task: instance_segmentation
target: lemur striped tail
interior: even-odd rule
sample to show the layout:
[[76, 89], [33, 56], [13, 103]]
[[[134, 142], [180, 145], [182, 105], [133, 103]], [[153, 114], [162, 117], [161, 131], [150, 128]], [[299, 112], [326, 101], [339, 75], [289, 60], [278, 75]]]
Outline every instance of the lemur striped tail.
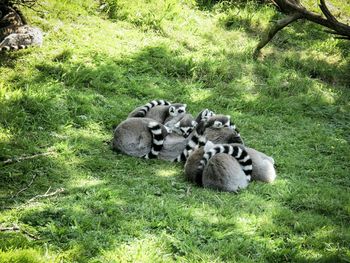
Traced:
[[134, 117], [145, 117], [145, 116], [150, 109], [156, 106], [169, 105], [171, 105], [171, 103], [165, 100], [154, 100], [150, 102], [143, 106], [142, 107], [139, 111], [135, 113]]
[[218, 145], [209, 150], [210, 151], [205, 152], [198, 168], [202, 170], [204, 169], [210, 158], [219, 153], [225, 153], [230, 155], [234, 157], [240, 164], [241, 165], [244, 172], [249, 179], [250, 180], [252, 172], [252, 159], [244, 148], [238, 146], [234, 146], [226, 144], [221, 144], [223, 145]]
[[207, 140], [205, 136], [201, 135], [198, 134], [196, 130], [194, 133], [194, 134], [189, 141], [186, 146], [182, 153], [172, 162], [185, 162], [188, 158], [191, 153], [197, 148], [205, 145]]
[[0, 47], [0, 51], [7, 51], [14, 50], [25, 49], [29, 47], [26, 45], [16, 45], [14, 46], [6, 46]]
[[160, 151], [162, 150], [164, 142], [164, 136], [162, 130], [161, 124], [160, 124], [157, 122], [153, 121], [148, 124], [148, 127], [152, 135], [152, 143], [151, 150], [148, 154], [144, 156], [144, 158], [149, 159], [154, 159], [158, 157]]
[[193, 135], [187, 144], [184, 150], [183, 151], [173, 162], [185, 162], [188, 158], [189, 156], [195, 149], [205, 145], [207, 141], [207, 138], [203, 135], [205, 128], [206, 121], [200, 121], [197, 125]]

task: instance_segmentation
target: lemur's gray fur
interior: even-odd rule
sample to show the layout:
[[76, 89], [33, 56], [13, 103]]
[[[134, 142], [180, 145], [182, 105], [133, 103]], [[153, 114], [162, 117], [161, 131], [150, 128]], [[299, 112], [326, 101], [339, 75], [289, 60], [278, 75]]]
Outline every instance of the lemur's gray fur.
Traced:
[[[215, 145], [208, 141], [205, 146], [198, 149], [189, 156], [185, 165], [185, 175], [188, 180], [204, 187], [214, 188], [219, 190], [235, 192], [248, 186], [249, 180], [247, 177], [238, 161], [233, 157], [225, 153], [219, 153], [212, 156], [204, 168], [201, 167], [201, 160], [203, 159], [204, 153], [210, 151]], [[251, 148], [246, 147], [241, 144], [230, 144], [233, 146], [238, 146], [243, 148], [249, 155], [252, 161], [252, 167], [251, 180], [263, 181], [269, 183], [274, 181], [276, 177], [276, 173], [274, 167], [274, 162], [273, 158], [268, 156], [263, 153]]]
[[2, 4], [0, 7], [0, 51], [6, 51], [22, 49], [26, 48], [30, 46], [41, 46], [43, 42], [43, 35], [42, 31], [38, 28], [27, 25], [27, 23], [22, 13], [15, 6]]

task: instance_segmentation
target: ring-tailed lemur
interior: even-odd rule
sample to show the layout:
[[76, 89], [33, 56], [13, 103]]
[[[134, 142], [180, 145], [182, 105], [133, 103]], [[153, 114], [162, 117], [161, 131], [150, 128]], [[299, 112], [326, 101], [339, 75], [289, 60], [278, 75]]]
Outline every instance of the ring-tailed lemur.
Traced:
[[176, 117], [172, 119], [172, 120], [165, 123], [165, 126], [169, 128], [172, 132], [182, 136], [186, 138], [191, 134], [193, 130], [197, 125], [198, 123], [196, 122], [191, 114], [183, 114], [178, 116], [181, 118]]
[[[200, 146], [204, 146], [206, 141], [204, 137], [200, 135], [203, 131], [206, 122], [203, 119], [197, 126], [191, 114], [185, 114], [180, 121], [176, 123], [172, 126], [172, 133], [167, 135], [164, 140], [163, 148], [159, 153], [158, 158], [161, 159], [171, 161], [185, 161], [184, 156], [189, 154], [192, 150]], [[222, 143], [235, 142], [232, 139], [233, 130], [229, 128], [223, 128], [221, 129], [215, 129], [217, 143]], [[219, 135], [223, 129], [228, 129], [223, 137]], [[231, 134], [227, 134], [229, 130]], [[174, 127], [173, 126], [178, 126], [178, 128]], [[231, 141], [227, 141], [228, 138]], [[188, 132], [190, 134], [187, 136]], [[197, 117], [197, 119], [201, 119]]]
[[41, 46], [43, 41], [42, 31], [38, 28], [27, 25], [24, 17], [22, 13], [16, 7], [8, 5], [0, 5], [1, 16], [0, 21], [0, 51], [5, 51], [21, 49], [27, 48], [27, 47], [32, 45]]
[[158, 157], [159, 151], [163, 148], [164, 138], [167, 136], [168, 132], [164, 125], [153, 120], [148, 118], [129, 118], [119, 124], [114, 131], [114, 136], [112, 142], [112, 147], [114, 150], [118, 150], [128, 155], [137, 157], [154, 158]]
[[[236, 191], [239, 189], [245, 188], [249, 182], [246, 172], [248, 170], [243, 170], [241, 164], [233, 157], [228, 153], [232, 153], [232, 150], [228, 148], [220, 148], [224, 145], [216, 145], [208, 141], [205, 146], [192, 153], [185, 164], [185, 174], [188, 180], [202, 186], [227, 191]], [[266, 182], [271, 182], [275, 180], [276, 174], [274, 167], [274, 159], [261, 152], [255, 150], [244, 146], [240, 144], [229, 144], [233, 147], [239, 147], [247, 152], [252, 162], [251, 180], [256, 180]], [[210, 157], [204, 155], [209, 152], [212, 152]], [[207, 164], [203, 167], [206, 161], [202, 159], [208, 160]], [[249, 164], [247, 165], [250, 170]]]
[[150, 102], [143, 106], [137, 108], [130, 113], [128, 117], [144, 117], [148, 118], [153, 119], [163, 124], [169, 121], [173, 118], [178, 116], [178, 115], [186, 113], [186, 109], [187, 105], [186, 104], [176, 103], [170, 104], [169, 102], [162, 100], [155, 100], [151, 102]]
[[[119, 124], [114, 131], [114, 136], [112, 142], [112, 148], [132, 156], [149, 158], [147, 159], [157, 158], [164, 145], [164, 138], [173, 131], [152, 118], [148, 118], [148, 114], [152, 112], [152, 108], [155, 109], [157, 113], [151, 113], [152, 117], [159, 116], [166, 112], [173, 114], [174, 118], [186, 117], [182, 126], [189, 122], [190, 118], [180, 111], [185, 109], [186, 105], [182, 104], [168, 105], [169, 103], [163, 100], [155, 100], [141, 107], [140, 107], [132, 112], [129, 116], [129, 118]], [[182, 139], [176, 139], [181, 150], [181, 144], [186, 143], [182, 141], [184, 138], [182, 135]], [[173, 140], [168, 139], [165, 144], [167, 146], [173, 146]], [[160, 109], [157, 107], [163, 107], [164, 105], [171, 106], [164, 110], [164, 108]], [[139, 117], [146, 115], [146, 117], [141, 118]], [[131, 116], [140, 116], [138, 117], [130, 117]], [[179, 114], [179, 116], [175, 115]]]
[[201, 111], [198, 115], [195, 121], [198, 123], [203, 120], [206, 121], [215, 114], [214, 112], [208, 109], [205, 109]]
[[158, 106], [171, 105], [171, 103], [165, 100], [154, 100], [148, 103], [143, 106], [139, 107], [132, 111], [129, 115], [129, 117], [145, 117], [147, 113], [152, 108]]
[[[216, 143], [243, 143], [243, 142], [235, 126], [232, 126], [230, 119], [230, 116], [224, 115], [213, 115], [208, 118], [203, 118], [197, 126], [191, 138], [183, 151], [174, 161], [179, 162], [186, 161], [189, 155], [197, 148], [201, 146], [204, 146], [207, 141], [210, 140]], [[199, 114], [201, 115], [203, 111]]]
[[148, 128], [149, 128], [152, 135], [152, 143], [150, 152], [144, 156], [147, 159], [153, 159], [157, 158], [159, 154], [163, 147], [164, 143], [164, 139], [167, 133], [163, 132], [161, 124], [157, 122], [153, 121], [148, 124]]
[[[240, 145], [220, 144], [215, 146], [213, 143], [213, 147], [209, 148], [208, 150], [208, 146], [204, 148], [204, 154], [199, 166], [198, 169], [204, 169], [204, 168], [207, 164], [210, 158], [211, 158], [217, 154], [221, 153], [225, 153], [235, 158], [240, 164], [249, 181], [250, 181], [252, 172], [252, 160], [251, 158], [245, 149]], [[210, 140], [206, 145], [210, 145], [211, 144]]]
[[248, 186], [249, 181], [246, 175], [237, 160], [231, 156], [227, 154], [218, 154], [211, 158], [208, 163], [204, 168], [205, 169], [200, 168], [200, 162], [202, 159], [205, 152], [203, 146], [192, 153], [187, 160], [184, 168], [186, 179], [200, 186], [207, 188], [212, 188], [224, 191], [235, 192]]

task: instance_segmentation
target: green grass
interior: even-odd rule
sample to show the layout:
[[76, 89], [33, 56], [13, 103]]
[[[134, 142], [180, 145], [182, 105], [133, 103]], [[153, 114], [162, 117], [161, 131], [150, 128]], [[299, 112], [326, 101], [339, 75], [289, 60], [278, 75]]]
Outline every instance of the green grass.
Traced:
[[[88, 0], [62, 1], [43, 1], [40, 14], [25, 10], [30, 22], [45, 30], [44, 47], [0, 55], [0, 160], [50, 151], [54, 154], [23, 161], [0, 167], [0, 227], [11, 227], [14, 223], [22, 229], [18, 232], [0, 231], [0, 262], [292, 262], [350, 262], [350, 197], [349, 193], [350, 131], [350, 44], [325, 34], [320, 27], [304, 22], [299, 22], [281, 31], [263, 51], [263, 58], [256, 61], [251, 58], [261, 32], [272, 18], [281, 16], [270, 6], [259, 6], [251, 2], [236, 7], [215, 1], [146, 1], [108, 0], [109, 5], [100, 10], [98, 1]], [[207, 107], [217, 112], [231, 115], [248, 145], [273, 156], [276, 160], [278, 177], [273, 184], [255, 182], [238, 195], [197, 188], [184, 180], [182, 165], [138, 159], [112, 152], [106, 143], [112, 136], [113, 128], [135, 107], [156, 98], [186, 103], [193, 114]], [[62, 187], [66, 190], [61, 194], [28, 202], [34, 196], [45, 193], [50, 186], [51, 192]], [[344, 6], [346, 2], [338, 0], [334, 6]], [[27, 190], [17, 193], [31, 182], [35, 178]]]

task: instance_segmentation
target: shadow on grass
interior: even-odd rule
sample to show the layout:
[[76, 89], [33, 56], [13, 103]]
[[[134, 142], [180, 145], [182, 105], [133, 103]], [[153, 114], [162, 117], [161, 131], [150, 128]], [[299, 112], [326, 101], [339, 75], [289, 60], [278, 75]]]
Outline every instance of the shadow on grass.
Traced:
[[[221, 193], [226, 199], [220, 199], [220, 193], [197, 188], [190, 189], [190, 185], [182, 179], [179, 166], [159, 161], [147, 161], [113, 153], [103, 142], [107, 134], [112, 135], [111, 127], [124, 119], [133, 108], [155, 98], [161, 98], [189, 103], [191, 110], [198, 112], [205, 107], [230, 112], [237, 108], [245, 112], [248, 118], [268, 114], [281, 118], [297, 115], [289, 120], [283, 120], [290, 129], [300, 120], [308, 121], [316, 116], [325, 130], [335, 121], [344, 132], [347, 126], [340, 123], [347, 118], [340, 111], [335, 120], [329, 120], [329, 115], [318, 114], [327, 107], [337, 110], [339, 105], [344, 105], [345, 93], [334, 97], [329, 101], [323, 98], [323, 90], [305, 75], [305, 70], [296, 66], [291, 72], [283, 60], [276, 63], [246, 61], [245, 54], [229, 54], [229, 63], [236, 61], [227, 69], [227, 62], [208, 60], [201, 62], [185, 59], [163, 46], [148, 47], [133, 55], [122, 60], [114, 59], [105, 54], [95, 54], [95, 63], [91, 65], [80, 63], [60, 63], [71, 61], [68, 51], [50, 61], [36, 65], [39, 73], [28, 80], [15, 76], [19, 84], [29, 82], [48, 89], [39, 96], [29, 92], [24, 96], [11, 101], [1, 103], [6, 110], [2, 124], [14, 134], [2, 145], [9, 150], [7, 156], [15, 149], [17, 153], [27, 150], [33, 151], [43, 145], [55, 146], [59, 151], [58, 157], [47, 157], [3, 167], [1, 188], [6, 190], [2, 204], [15, 209], [23, 202], [34, 195], [44, 193], [50, 185], [53, 189], [64, 186], [66, 193], [48, 200], [43, 204], [19, 209], [18, 222], [37, 234], [42, 240], [26, 242], [26, 246], [40, 247], [47, 242], [54, 251], [64, 251], [62, 257], [70, 260], [85, 261], [93, 257], [103, 257], [107, 250], [113, 253], [125, 245], [132, 245], [135, 240], [147, 239], [147, 235], [155, 236], [163, 254], [171, 254], [174, 260], [192, 256], [196, 261], [205, 256], [208, 260], [245, 260], [259, 257], [266, 261], [341, 260], [345, 254], [347, 237], [340, 232], [350, 217], [345, 207], [341, 208], [346, 200], [342, 199], [332, 206], [321, 209], [328, 202], [338, 198], [333, 195], [323, 196], [322, 191], [326, 188], [320, 184], [313, 185], [313, 203], [308, 206], [310, 181], [300, 176], [300, 180], [308, 186], [298, 192], [298, 185], [289, 189], [276, 185], [255, 184], [238, 196]], [[23, 247], [22, 234], [0, 234], [9, 241], [4, 242], [1, 248], [5, 250]], [[20, 196], [10, 199], [10, 195], [25, 187], [36, 174], [36, 179], [31, 187]], [[325, 252], [326, 241], [331, 241], [339, 246], [339, 251]], [[330, 164], [335, 165], [341, 153], [333, 153]], [[346, 189], [338, 188], [340, 197], [346, 198]], [[299, 139], [292, 131], [286, 131], [288, 138]], [[299, 167], [287, 166], [290, 170], [306, 168], [299, 163]], [[246, 76], [251, 77], [256, 83], [245, 82]], [[232, 258], [232, 251], [239, 251], [243, 251]], [[330, 158], [321, 152], [317, 154], [323, 158]], [[309, 251], [318, 255], [313, 258], [308, 255]], [[335, 139], [341, 139], [344, 134], [337, 134]], [[310, 106], [314, 109], [314, 114], [310, 114]], [[325, 226], [331, 230], [322, 232]], [[317, 218], [320, 223], [315, 222], [312, 217]], [[299, 193], [304, 199], [296, 198]], [[275, 192], [276, 187], [283, 189]]]
[[15, 62], [18, 58], [22, 56], [23, 53], [21, 52], [0, 52], [0, 66], [3, 67], [14, 68], [15, 66]]
[[[312, 210], [294, 211], [283, 206], [279, 197], [273, 194], [275, 186], [271, 185], [260, 188], [258, 182], [239, 195], [235, 195], [196, 188], [189, 189], [189, 185], [180, 178], [176, 169], [172, 175], [163, 176], [162, 170], [170, 167], [156, 161], [151, 164], [145, 161], [121, 156], [116, 165], [112, 163], [108, 164], [109, 171], [92, 173], [89, 178], [85, 176], [74, 180], [66, 180], [65, 185], [67, 192], [38, 207], [34, 206], [21, 212], [19, 223], [37, 234], [42, 240], [25, 242], [27, 247], [40, 247], [47, 242], [53, 251], [62, 251], [60, 258], [82, 262], [94, 258], [106, 260], [107, 255], [117, 260], [124, 248], [124, 258], [137, 260], [150, 246], [154, 246], [159, 257], [170, 255], [175, 260], [190, 258], [195, 259], [246, 260], [252, 258], [269, 261], [312, 261], [342, 260], [346, 250], [346, 236], [341, 235], [341, 224], [322, 215], [315, 214]], [[5, 241], [0, 248], [7, 250], [6, 243], [15, 249], [14, 240], [18, 241], [19, 247], [23, 246], [21, 234], [4, 234]], [[333, 242], [339, 244], [341, 250], [325, 253], [327, 242]], [[68, 177], [76, 177], [75, 170], [80, 168], [70, 166]], [[149, 244], [149, 235], [155, 238], [155, 244]], [[135, 171], [128, 169], [136, 164], [139, 169]], [[232, 251], [241, 251], [233, 256]], [[102, 157], [112, 159], [112, 155]], [[142, 251], [135, 255], [131, 252]], [[85, 171], [91, 170], [85, 167]]]

